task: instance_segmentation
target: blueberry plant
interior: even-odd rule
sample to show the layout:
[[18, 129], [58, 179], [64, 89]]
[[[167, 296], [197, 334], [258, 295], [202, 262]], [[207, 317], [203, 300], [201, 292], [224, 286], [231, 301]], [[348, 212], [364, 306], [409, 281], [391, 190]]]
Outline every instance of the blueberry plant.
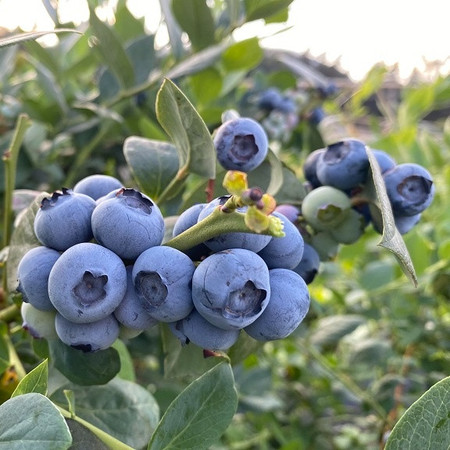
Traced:
[[257, 37], [237, 42], [229, 37], [234, 29], [254, 20], [285, 22], [290, 1], [211, 2], [191, 0], [160, 1], [170, 43], [163, 49], [119, 0], [113, 26], [100, 21], [96, 2], [89, 1], [90, 22], [79, 29], [58, 22], [57, 10], [46, 4], [58, 27], [59, 45], [47, 49], [34, 42], [42, 33], [18, 34], [0, 41], [0, 145], [3, 150], [2, 290], [0, 300], [0, 443], [10, 448], [215, 449], [230, 448], [447, 449], [449, 441], [448, 315], [450, 242], [448, 236], [450, 121], [426, 117], [443, 109], [450, 99], [448, 78], [406, 90], [398, 104], [389, 105], [379, 96], [381, 118], [367, 111], [367, 99], [377, 94], [387, 70], [376, 66], [354, 92], [341, 92], [333, 82], [289, 54], [264, 51]]

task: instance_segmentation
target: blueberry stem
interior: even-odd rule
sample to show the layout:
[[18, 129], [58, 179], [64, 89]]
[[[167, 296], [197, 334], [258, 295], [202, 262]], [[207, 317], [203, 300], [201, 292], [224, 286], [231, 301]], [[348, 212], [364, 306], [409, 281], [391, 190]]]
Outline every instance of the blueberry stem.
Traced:
[[[164, 244], [173, 248], [183, 251], [187, 250], [218, 235], [231, 232], [243, 232], [256, 233], [248, 228], [245, 222], [245, 214], [234, 210], [225, 213], [219, 205], [214, 211], [202, 220], [193, 226]], [[282, 231], [279, 233], [273, 228], [270, 227], [261, 234], [271, 235], [276, 237], [283, 236]]]

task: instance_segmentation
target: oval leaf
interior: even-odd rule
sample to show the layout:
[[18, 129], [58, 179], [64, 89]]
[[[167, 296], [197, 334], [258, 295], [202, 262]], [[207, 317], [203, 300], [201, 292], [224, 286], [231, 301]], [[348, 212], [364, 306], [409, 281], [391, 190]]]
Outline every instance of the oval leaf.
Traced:
[[264, 54], [262, 49], [259, 44], [259, 40], [255, 37], [238, 42], [230, 46], [223, 53], [222, 58], [225, 68], [231, 71], [236, 70], [247, 70], [255, 67], [262, 61]]
[[39, 393], [43, 395], [47, 395], [48, 375], [48, 360], [46, 359], [40, 364], [27, 374], [19, 383], [12, 395], [12, 397], [29, 393]]
[[10, 450], [33, 450], [37, 449], [56, 450], [62, 450], [67, 449], [71, 446], [72, 438], [68, 427], [62, 415], [51, 401], [40, 393], [30, 393], [12, 398], [0, 406], [0, 447]]
[[111, 380], [120, 370], [120, 358], [118, 353], [115, 349], [111, 347], [105, 350], [91, 353], [86, 353], [66, 345], [59, 340], [51, 340], [49, 343], [51, 357], [54, 361], [55, 367], [72, 382], [82, 386], [97, 385], [104, 384]]
[[366, 184], [366, 188], [371, 197], [376, 198], [375, 202], [380, 211], [383, 227], [383, 233], [382, 238], [378, 245], [392, 252], [396, 258], [403, 271], [416, 287], [418, 283], [414, 267], [405, 243], [401, 235], [396, 228], [390, 201], [387, 194], [385, 184], [377, 161], [370, 148], [366, 146], [366, 152], [368, 156], [370, 164], [372, 176], [368, 180]]
[[223, 362], [217, 365], [192, 383], [171, 403], [154, 433], [148, 448], [152, 450], [172, 448], [193, 449], [207, 449], [212, 444], [216, 442], [230, 424], [237, 407], [237, 396], [232, 369], [228, 363]]
[[179, 156], [180, 171], [191, 172], [210, 179], [215, 178], [216, 157], [214, 144], [210, 133], [206, 125], [198, 113], [190, 102], [178, 87], [171, 81], [166, 79], [163, 83], [157, 95], [156, 104], [156, 109], [158, 121], [166, 132], [171, 138], [177, 149]]
[[450, 377], [447, 377], [434, 385], [414, 403], [410, 407], [400, 419], [393, 429], [388, 439], [385, 450], [421, 450], [425, 449], [442, 450], [448, 450], [450, 447]]
[[125, 139], [123, 152], [126, 160], [140, 189], [152, 198], [156, 200], [176, 175], [179, 166], [179, 162], [176, 148], [170, 143], [138, 137], [132, 136]]
[[93, 386], [85, 387], [73, 385], [65, 385], [54, 393], [51, 398], [57, 403], [62, 405], [66, 404], [64, 390], [70, 389], [75, 397], [76, 415], [130, 446], [137, 449], [143, 448], [148, 442], [159, 420], [159, 408], [153, 396], [144, 388], [135, 383], [117, 378], [102, 386]]

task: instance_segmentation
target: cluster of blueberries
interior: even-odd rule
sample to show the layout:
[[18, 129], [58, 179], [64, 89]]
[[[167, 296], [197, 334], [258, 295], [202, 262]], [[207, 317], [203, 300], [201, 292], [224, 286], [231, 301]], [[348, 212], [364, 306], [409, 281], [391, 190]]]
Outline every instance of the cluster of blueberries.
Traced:
[[[372, 214], [366, 203], [358, 204], [353, 201], [369, 175], [369, 164], [364, 144], [356, 139], [347, 139], [310, 154], [303, 165], [309, 191], [301, 205], [280, 204], [272, 214], [282, 222], [285, 237], [243, 232], [230, 232], [219, 235], [183, 252], [165, 244], [165, 221], [158, 206], [148, 196], [132, 188], [124, 188], [119, 180], [106, 175], [92, 175], [78, 182], [73, 189], [62, 189], [43, 199], [34, 221], [34, 231], [41, 245], [27, 252], [18, 265], [18, 289], [23, 295], [22, 313], [24, 325], [34, 337], [57, 338], [68, 345], [87, 352], [108, 348], [119, 336], [130, 338], [161, 322], [167, 323], [172, 332], [183, 344], [192, 343], [205, 349], [226, 350], [236, 342], [242, 330], [256, 340], [265, 341], [285, 338], [298, 327], [308, 312], [310, 299], [307, 285], [313, 281], [322, 261], [335, 257], [339, 244], [351, 244], [360, 237]], [[404, 234], [418, 221], [422, 212], [432, 201], [434, 186], [430, 174], [422, 167], [415, 164], [398, 164], [386, 153], [374, 149], [384, 179], [398, 229]], [[240, 117], [225, 121], [213, 134], [218, 161], [227, 170], [249, 172], [260, 165], [268, 154], [268, 137], [260, 123], [250, 118]], [[207, 203], [193, 205], [177, 217], [172, 233], [174, 237], [189, 229], [226, 203], [230, 196], [221, 196]], [[237, 209], [244, 214], [247, 206]]]

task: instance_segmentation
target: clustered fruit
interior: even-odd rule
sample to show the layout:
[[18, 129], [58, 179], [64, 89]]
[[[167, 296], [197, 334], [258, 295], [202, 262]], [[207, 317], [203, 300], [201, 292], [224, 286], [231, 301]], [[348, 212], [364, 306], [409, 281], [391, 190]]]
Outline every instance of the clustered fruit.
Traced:
[[[340, 244], [350, 244], [359, 239], [372, 216], [366, 203], [359, 201], [369, 173], [369, 163], [364, 144], [356, 139], [347, 139], [310, 154], [304, 163], [304, 173], [309, 190], [301, 205], [279, 204], [272, 213], [283, 224], [284, 238], [249, 232], [229, 232], [214, 237], [183, 252], [165, 243], [165, 219], [153, 200], [138, 190], [123, 187], [119, 180], [105, 175], [94, 175], [84, 178], [71, 189], [62, 189], [43, 199], [34, 221], [34, 231], [41, 245], [27, 252], [18, 265], [18, 289], [23, 295], [22, 313], [24, 325], [34, 337], [58, 338], [67, 345], [89, 352], [109, 348], [119, 336], [131, 338], [161, 322], [166, 323], [182, 344], [192, 343], [204, 349], [225, 350], [232, 346], [243, 331], [259, 342], [285, 338], [298, 327], [308, 312], [310, 299], [307, 285], [313, 281], [319, 269], [320, 262], [335, 257]], [[373, 150], [381, 169], [397, 226], [403, 234], [417, 223], [423, 210], [430, 205], [434, 192], [432, 177], [424, 168], [415, 164], [398, 164], [387, 154], [379, 150]], [[250, 118], [236, 118], [225, 122], [215, 131], [214, 138], [218, 161], [225, 169], [249, 172], [261, 164], [268, 152], [268, 138], [260, 123]], [[178, 216], [173, 228], [174, 238], [203, 220], [217, 208], [222, 208], [231, 196], [226, 195], [205, 203], [193, 205]], [[237, 211], [245, 213], [247, 206], [241, 206]]]

